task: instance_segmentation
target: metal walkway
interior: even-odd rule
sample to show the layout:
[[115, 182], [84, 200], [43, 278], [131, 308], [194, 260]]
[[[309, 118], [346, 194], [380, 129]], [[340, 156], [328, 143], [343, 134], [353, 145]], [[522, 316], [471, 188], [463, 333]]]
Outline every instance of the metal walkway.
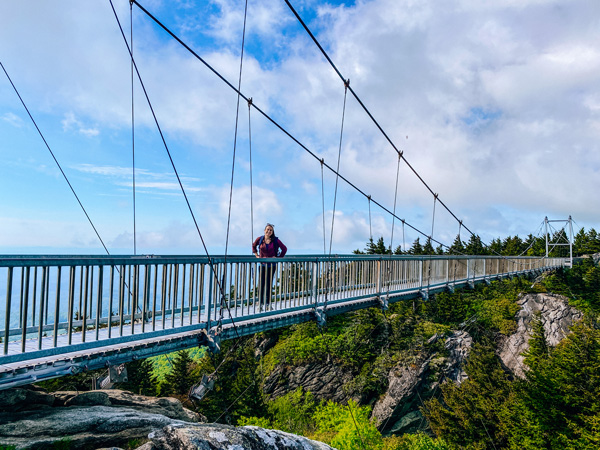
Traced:
[[[104, 367], [201, 345], [217, 346], [220, 341], [316, 319], [323, 323], [328, 316], [416, 297], [427, 298], [432, 293], [498, 278], [540, 272], [565, 265], [568, 260], [557, 258], [510, 257], [483, 257], [348, 255], [329, 258], [321, 256], [299, 256], [265, 260], [245, 256], [213, 257], [153, 256], [0, 256], [0, 292], [7, 292], [4, 301], [0, 298], [1, 349], [0, 354], [0, 390], [37, 381]], [[261, 285], [261, 272], [272, 270], [273, 281], [271, 295]]]

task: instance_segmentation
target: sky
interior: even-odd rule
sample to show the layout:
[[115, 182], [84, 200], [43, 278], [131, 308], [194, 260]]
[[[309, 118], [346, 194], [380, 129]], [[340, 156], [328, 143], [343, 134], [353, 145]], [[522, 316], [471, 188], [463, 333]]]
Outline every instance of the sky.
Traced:
[[[398, 155], [350, 92], [345, 100], [344, 84], [282, 0], [248, 0], [240, 92], [311, 151], [311, 155], [242, 99], [236, 116], [238, 95], [201, 62], [155, 24], [141, 9], [125, 0], [112, 0], [128, 42], [133, 28], [133, 56], [167, 146], [161, 138], [137, 75], [132, 86], [131, 59], [108, 0], [75, 1], [7, 0], [0, 2], [0, 60], [110, 254], [204, 254], [203, 240], [210, 254], [250, 254], [250, 244], [269, 221], [292, 254], [345, 253], [364, 248], [369, 236], [407, 247], [419, 236], [428, 235], [449, 246], [460, 230], [463, 241], [470, 237]], [[511, 235], [537, 234], [544, 219], [565, 220], [572, 215], [575, 230], [600, 226], [600, 1], [504, 0], [485, 2], [478, 0], [400, 0], [342, 1], [291, 0], [294, 6], [365, 106], [421, 178], [458, 219], [486, 242]], [[0, 254], [105, 254], [102, 244], [4, 72], [0, 72]], [[238, 87], [245, 3], [240, 0], [139, 0], [142, 5], [226, 79]], [[320, 159], [334, 169], [339, 165], [339, 173], [375, 202], [371, 202], [325, 167], [322, 176]], [[376, 205], [375, 201], [423, 233], [419, 234]], [[178, 173], [187, 198], [183, 195], [172, 165]]]

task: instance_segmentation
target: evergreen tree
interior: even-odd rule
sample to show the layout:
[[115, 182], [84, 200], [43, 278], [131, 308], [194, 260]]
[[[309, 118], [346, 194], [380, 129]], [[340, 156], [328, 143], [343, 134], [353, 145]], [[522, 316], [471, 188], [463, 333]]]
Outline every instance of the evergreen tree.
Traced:
[[408, 253], [412, 255], [422, 255], [423, 253], [423, 247], [420, 243], [420, 239], [418, 236], [415, 241], [413, 243]]
[[424, 246], [423, 245], [422, 254], [425, 255], [434, 255], [435, 253], [434, 249], [432, 245], [432, 242], [430, 237], [428, 237]]
[[469, 255], [483, 255], [488, 254], [482, 243], [481, 238], [477, 235], [471, 235], [470, 239], [465, 248], [465, 253]]
[[142, 395], [151, 396], [155, 396], [157, 392], [157, 380], [153, 372], [153, 363], [148, 359], [134, 360], [126, 364], [128, 381], [118, 385], [119, 388], [133, 392]]
[[449, 254], [464, 254], [465, 252], [465, 247], [464, 242], [461, 241], [460, 236], [461, 235], [457, 235], [454, 241], [449, 250]]
[[190, 389], [196, 380], [192, 375], [192, 371], [191, 371], [193, 362], [189, 354], [189, 350], [182, 350], [177, 352], [172, 360], [172, 367], [170, 372], [165, 377], [165, 382], [161, 385], [160, 392], [161, 396], [168, 395], [188, 396], [187, 395]]

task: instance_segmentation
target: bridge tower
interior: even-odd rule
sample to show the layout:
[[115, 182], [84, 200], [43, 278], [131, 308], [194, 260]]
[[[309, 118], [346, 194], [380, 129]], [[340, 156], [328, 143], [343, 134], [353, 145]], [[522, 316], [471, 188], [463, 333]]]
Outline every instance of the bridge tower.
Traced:
[[[553, 248], [556, 246], [569, 246], [569, 258], [568, 267], [573, 267], [573, 238], [572, 217], [569, 215], [568, 219], [549, 220], [547, 215], [544, 220], [545, 230], [545, 237], [546, 251], [545, 255], [547, 259], [549, 255], [549, 244]], [[552, 239], [549, 240], [549, 227], [552, 222], [566, 223], [562, 230], [568, 227], [568, 243], [562, 242], [559, 241], [560, 237], [560, 233], [556, 238], [556, 242], [552, 242]]]

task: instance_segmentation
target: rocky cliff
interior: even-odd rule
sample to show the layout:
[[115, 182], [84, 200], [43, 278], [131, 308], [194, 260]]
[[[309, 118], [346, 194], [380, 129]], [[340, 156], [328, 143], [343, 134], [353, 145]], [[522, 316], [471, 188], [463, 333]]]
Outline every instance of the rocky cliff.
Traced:
[[546, 340], [550, 346], [556, 346], [569, 332], [569, 328], [577, 321], [584, 317], [582, 313], [568, 304], [568, 299], [561, 295], [541, 294], [528, 294], [521, 297], [517, 302], [521, 308], [516, 317], [517, 323], [517, 328], [515, 332], [501, 341], [498, 353], [500, 358], [507, 369], [514, 375], [518, 377], [523, 377], [526, 369], [523, 353], [529, 348], [529, 340], [532, 334], [532, 322], [537, 314], [543, 325]]

